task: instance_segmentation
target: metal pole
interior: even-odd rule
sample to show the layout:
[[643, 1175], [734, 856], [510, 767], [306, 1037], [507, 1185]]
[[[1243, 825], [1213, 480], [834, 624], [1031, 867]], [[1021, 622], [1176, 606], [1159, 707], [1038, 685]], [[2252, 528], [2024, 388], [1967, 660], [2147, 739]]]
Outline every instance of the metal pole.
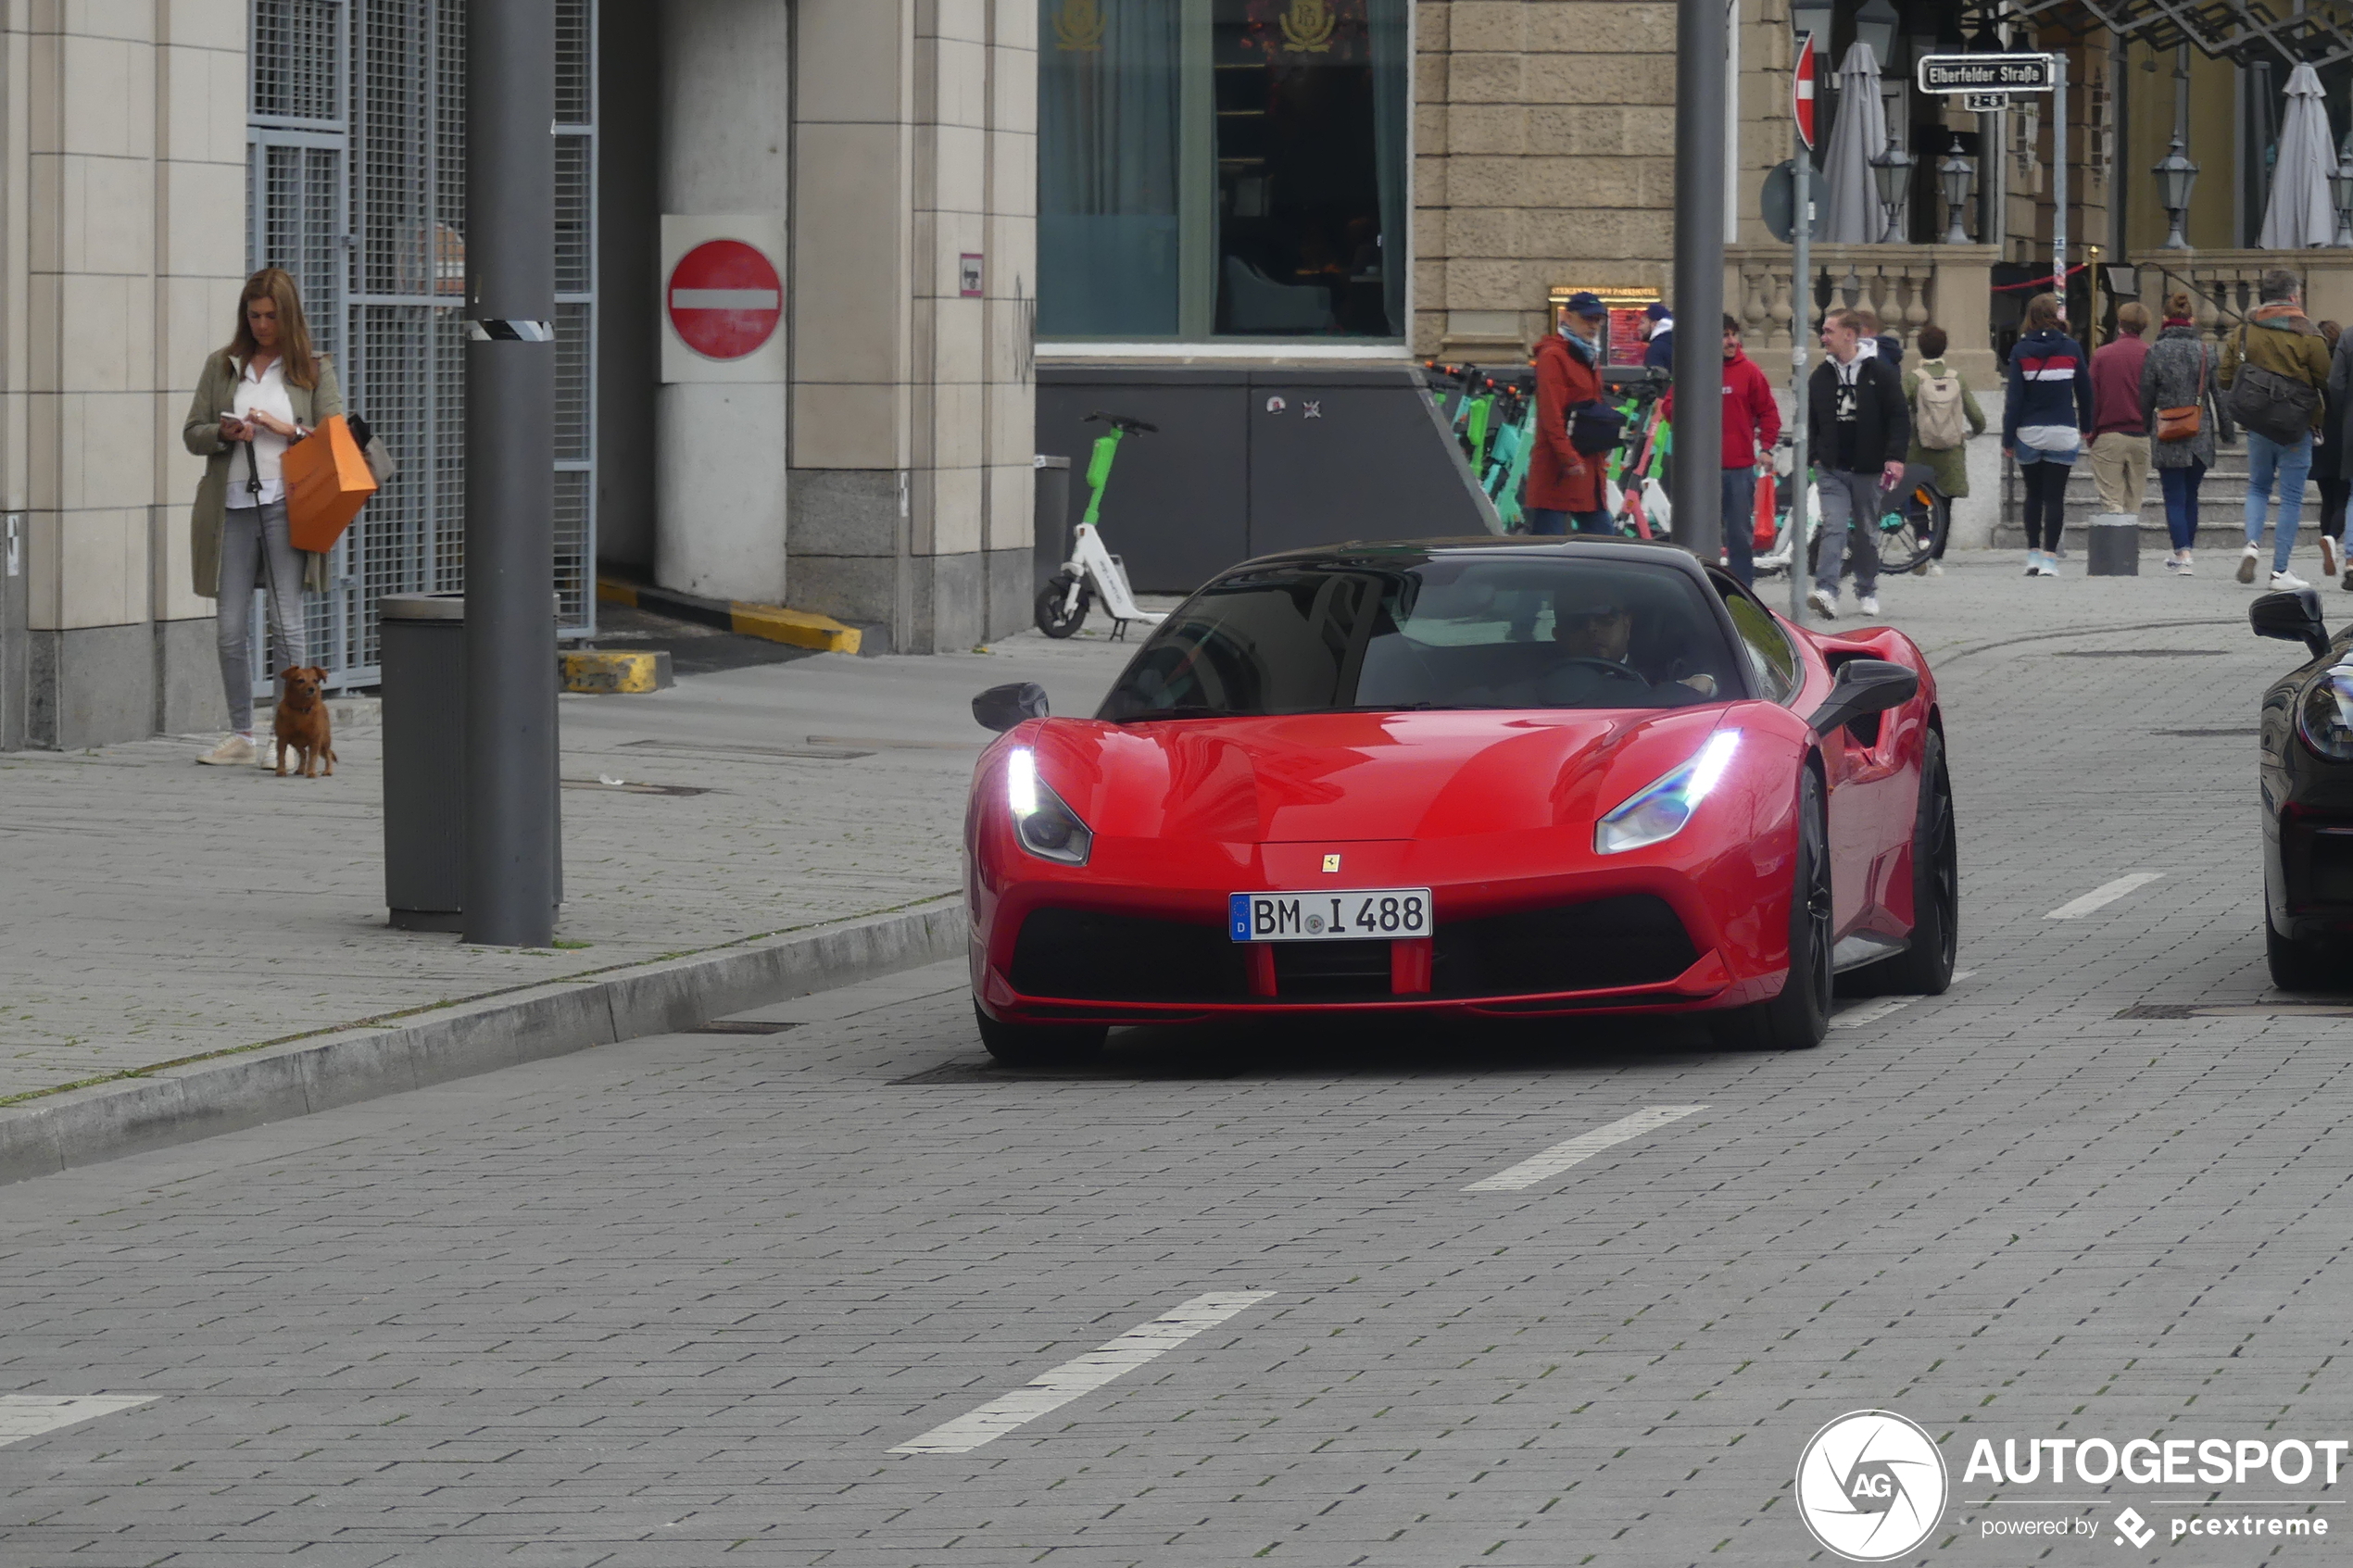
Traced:
[[1794, 137], [1793, 257], [1793, 410], [1791, 423], [1793, 452], [1791, 520], [1787, 528], [1790, 555], [1788, 576], [1791, 621], [1802, 624], [1808, 583], [1807, 554], [1810, 411], [1808, 369], [1813, 338], [1813, 283], [1810, 251], [1813, 198], [1811, 194], [1811, 154], [1802, 135]]
[[2054, 201], [2053, 243], [2053, 287], [2064, 317], [2067, 295], [2067, 216], [2069, 156], [2068, 136], [2067, 56], [2055, 49], [2052, 56], [2054, 64], [2053, 152], [2052, 159]]
[[1673, 375], [1676, 409], [1672, 459], [1675, 540], [1710, 566], [1721, 556], [1721, 420], [1725, 158], [1728, 32], [1723, 0], [1679, 0], [1676, 130], [1675, 334]]
[[472, 0], [468, 9], [467, 132], [466, 560], [463, 940], [472, 944], [543, 947], [552, 941], [558, 843], [551, 475], [553, 456], [554, 0]]

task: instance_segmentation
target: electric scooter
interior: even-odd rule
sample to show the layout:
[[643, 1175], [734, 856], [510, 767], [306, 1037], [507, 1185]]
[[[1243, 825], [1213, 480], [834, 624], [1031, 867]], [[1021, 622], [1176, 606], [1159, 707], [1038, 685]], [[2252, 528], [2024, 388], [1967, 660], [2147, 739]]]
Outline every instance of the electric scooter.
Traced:
[[1156, 625], [1165, 616], [1138, 608], [1120, 558], [1109, 553], [1100, 538], [1097, 521], [1120, 442], [1127, 434], [1157, 433], [1157, 427], [1142, 420], [1099, 411], [1088, 414], [1084, 422], [1102, 422], [1111, 427], [1095, 441], [1086, 476], [1090, 490], [1088, 507], [1075, 532], [1071, 557], [1039, 592], [1035, 602], [1035, 623], [1049, 638], [1066, 639], [1082, 626], [1093, 600], [1099, 596], [1114, 621], [1113, 640], [1123, 640], [1129, 621]]

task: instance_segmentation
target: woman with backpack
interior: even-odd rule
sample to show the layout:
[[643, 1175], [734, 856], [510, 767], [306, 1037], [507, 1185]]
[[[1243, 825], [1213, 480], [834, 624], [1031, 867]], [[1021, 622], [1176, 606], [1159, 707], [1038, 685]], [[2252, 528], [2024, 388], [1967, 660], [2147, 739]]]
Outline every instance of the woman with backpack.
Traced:
[[2025, 332], [2014, 346], [2007, 364], [2003, 451], [2019, 465], [2025, 490], [2025, 526], [2028, 548], [2027, 576], [2058, 576], [2056, 560], [2063, 525], [2065, 489], [2071, 468], [2083, 445], [2083, 431], [2092, 421], [2091, 386], [2083, 350], [2065, 331], [2058, 295], [2045, 292], [2032, 297], [2026, 307]]
[[2216, 348], [2204, 339], [2193, 317], [2191, 297], [2185, 290], [2168, 295], [2158, 337], [2151, 345], [2142, 370], [2141, 393], [2145, 427], [2150, 432], [2151, 461], [2161, 485], [2172, 550], [2164, 566], [2175, 575], [2194, 575], [2193, 554], [2198, 524], [2200, 483], [2215, 459], [2215, 432], [2219, 415], [2216, 401], [2219, 366]]
[[[1965, 444], [1967, 437], [1983, 433], [1988, 423], [1973, 393], [1957, 371], [1944, 362], [1949, 335], [1940, 325], [1925, 324], [1916, 337], [1922, 363], [1903, 374], [1903, 392], [1912, 413], [1912, 435], [1906, 463], [1931, 467], [1934, 488], [1949, 500], [1969, 495]], [[1940, 575], [1949, 531], [1949, 508], [1935, 528], [1931, 558], [1925, 570], [1931, 575]]]

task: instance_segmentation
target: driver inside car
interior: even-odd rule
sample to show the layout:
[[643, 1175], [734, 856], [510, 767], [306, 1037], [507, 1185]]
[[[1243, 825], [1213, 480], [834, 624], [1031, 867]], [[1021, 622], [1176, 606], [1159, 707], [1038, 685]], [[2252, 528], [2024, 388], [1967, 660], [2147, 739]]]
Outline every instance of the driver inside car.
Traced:
[[[1633, 610], [1613, 597], [1573, 598], [1566, 591], [1555, 599], [1554, 632], [1554, 644], [1570, 659], [1590, 662], [1565, 665], [1548, 677], [1548, 684], [1565, 682], [1580, 685], [1596, 682], [1639, 683], [1645, 690], [1656, 689], [1648, 677], [1628, 660], [1636, 623]], [[1715, 696], [1718, 684], [1713, 676], [1701, 671], [1672, 682], [1704, 698]]]

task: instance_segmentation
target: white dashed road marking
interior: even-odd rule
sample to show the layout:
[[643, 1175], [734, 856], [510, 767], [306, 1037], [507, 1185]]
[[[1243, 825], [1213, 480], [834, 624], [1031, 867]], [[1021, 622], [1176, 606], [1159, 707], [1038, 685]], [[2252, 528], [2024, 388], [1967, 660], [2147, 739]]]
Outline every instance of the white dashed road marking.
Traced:
[[1136, 1369], [1273, 1294], [1265, 1291], [1204, 1293], [1184, 1302], [1156, 1319], [1130, 1330], [1096, 1349], [1042, 1374], [1027, 1385], [888, 1450], [900, 1454], [964, 1453], [977, 1448]]
[[2045, 918], [2057, 920], [2075, 919], [2092, 912], [2162, 877], [2163, 872], [2136, 872], [2114, 880], [2047, 913]]
[[62, 1427], [154, 1401], [155, 1397], [98, 1396], [61, 1397], [11, 1395], [0, 1397], [0, 1448]]
[[1519, 1191], [1559, 1173], [1598, 1152], [1705, 1109], [1705, 1105], [1649, 1107], [1609, 1124], [1559, 1143], [1529, 1159], [1463, 1188], [1465, 1192]]
[[1831, 1028], [1858, 1028], [1876, 1022], [1909, 1005], [1916, 997], [1892, 997], [1857, 1005], [1840, 1011], [1829, 1021]]

